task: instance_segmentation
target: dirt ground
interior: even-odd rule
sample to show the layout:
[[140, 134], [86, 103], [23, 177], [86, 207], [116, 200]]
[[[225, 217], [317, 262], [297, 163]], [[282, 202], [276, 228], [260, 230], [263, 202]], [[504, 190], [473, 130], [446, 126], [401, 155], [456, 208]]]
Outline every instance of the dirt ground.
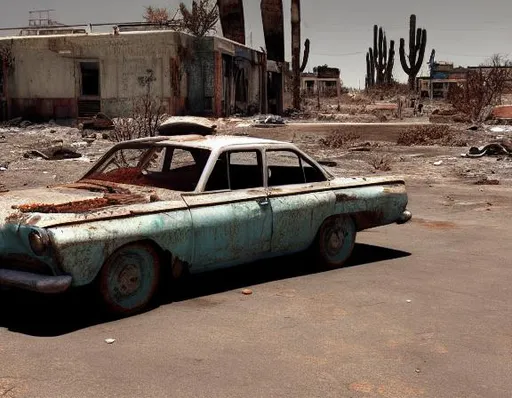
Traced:
[[[507, 187], [512, 182], [512, 158], [504, 156], [488, 156], [474, 159], [461, 157], [473, 146], [480, 146], [504, 136], [483, 130], [473, 131], [465, 130], [465, 126], [459, 127], [464, 146], [403, 146], [395, 144], [401, 133], [422, 123], [291, 123], [285, 127], [267, 128], [249, 127], [245, 120], [219, 121], [218, 133], [256, 136], [292, 142], [318, 160], [334, 162], [325, 167], [333, 174], [339, 176], [355, 176], [379, 174], [399, 175], [428, 184], [439, 183], [450, 183], [467, 185], [482, 184], [487, 180]], [[26, 128], [0, 128], [0, 184], [10, 190], [65, 183], [77, 180], [111, 147], [112, 142], [103, 138], [101, 132], [85, 131], [89, 139], [84, 140], [82, 133], [76, 128], [53, 125], [37, 125]], [[46, 160], [39, 157], [25, 157], [25, 152], [57, 145], [64, 145], [82, 154], [81, 158], [58, 160]], [[339, 148], [325, 145], [324, 140], [332, 135], [348, 136], [347, 142]], [[91, 140], [91, 135], [98, 138]]]
[[[510, 251], [504, 241], [512, 232], [507, 218], [512, 206], [512, 160], [500, 156], [467, 159], [459, 156], [473, 146], [497, 138], [494, 133], [463, 131], [467, 146], [400, 146], [395, 143], [402, 132], [411, 127], [403, 124], [334, 125], [312, 124], [270, 128], [235, 127], [245, 121], [231, 121], [223, 124], [221, 131], [292, 141], [316, 158], [337, 163], [327, 170], [336, 175], [402, 175], [406, 178], [413, 222], [365, 231], [358, 235], [355, 251], [347, 267], [329, 272], [312, 272], [302, 255], [275, 259], [195, 277], [167, 297], [152, 311], [122, 320], [107, 321], [98, 317], [82, 292], [74, 291], [64, 296], [40, 296], [18, 291], [0, 291], [0, 396], [9, 397], [232, 397], [380, 397], [389, 398], [461, 397], [507, 397], [512, 389], [512, 351], [510, 307]], [[11, 190], [73, 181], [80, 177], [112, 144], [100, 136], [88, 144], [77, 129], [47, 125], [0, 131], [0, 184]], [[83, 158], [53, 161], [25, 158], [24, 153], [58, 141], [73, 146], [83, 154]], [[322, 143], [334, 131], [352, 138], [341, 148], [331, 148]], [[499, 185], [475, 185], [483, 177], [499, 181]], [[240, 293], [243, 288], [253, 289], [249, 297]], [[350, 151], [354, 147], [370, 148], [370, 151]]]

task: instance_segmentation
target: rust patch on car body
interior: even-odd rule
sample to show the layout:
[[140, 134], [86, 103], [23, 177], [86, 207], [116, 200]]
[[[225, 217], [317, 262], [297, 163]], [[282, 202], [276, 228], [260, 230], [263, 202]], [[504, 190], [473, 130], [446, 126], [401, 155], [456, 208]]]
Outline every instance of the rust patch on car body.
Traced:
[[110, 206], [134, 204], [149, 202], [144, 196], [135, 194], [105, 194], [105, 197], [70, 202], [59, 204], [30, 204], [15, 206], [13, 207], [23, 213], [31, 213], [35, 212], [40, 213], [82, 213]]
[[336, 202], [340, 202], [353, 201], [358, 200], [357, 196], [355, 195], [346, 194], [342, 193], [336, 193]]
[[368, 229], [376, 226], [381, 225], [382, 221], [385, 217], [383, 210], [371, 210], [369, 211], [363, 211], [353, 214], [353, 217], [356, 223], [357, 228], [360, 232], [360, 230]]

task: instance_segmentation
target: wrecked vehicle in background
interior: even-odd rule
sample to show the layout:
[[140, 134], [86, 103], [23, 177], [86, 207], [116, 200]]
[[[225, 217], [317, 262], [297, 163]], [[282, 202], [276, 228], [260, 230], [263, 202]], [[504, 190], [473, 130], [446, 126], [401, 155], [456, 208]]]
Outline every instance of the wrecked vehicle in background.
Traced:
[[177, 278], [186, 272], [195, 273], [310, 249], [316, 252], [319, 265], [329, 269], [343, 265], [353, 250], [357, 231], [388, 224], [407, 222], [412, 216], [406, 209], [408, 200], [404, 180], [396, 178], [334, 178], [314, 160], [290, 143], [248, 137], [194, 134], [146, 138], [116, 144], [77, 183], [0, 194], [2, 223], [0, 227], [0, 284], [45, 293], [61, 293], [71, 288], [93, 284], [106, 309], [119, 314], [132, 314], [147, 307], [165, 276]]

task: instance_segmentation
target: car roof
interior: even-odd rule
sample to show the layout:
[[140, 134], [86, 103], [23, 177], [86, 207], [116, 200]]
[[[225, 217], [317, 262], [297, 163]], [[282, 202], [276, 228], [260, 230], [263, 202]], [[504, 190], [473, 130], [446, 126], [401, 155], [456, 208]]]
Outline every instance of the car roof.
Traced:
[[120, 145], [129, 147], [131, 143], [137, 144], [142, 143], [154, 143], [160, 146], [175, 145], [185, 147], [207, 149], [211, 150], [228, 148], [235, 146], [251, 146], [276, 145], [294, 146], [287, 142], [246, 136], [224, 135], [205, 135], [187, 134], [189, 135], [167, 136], [162, 136], [147, 138], [136, 139], [120, 143]]

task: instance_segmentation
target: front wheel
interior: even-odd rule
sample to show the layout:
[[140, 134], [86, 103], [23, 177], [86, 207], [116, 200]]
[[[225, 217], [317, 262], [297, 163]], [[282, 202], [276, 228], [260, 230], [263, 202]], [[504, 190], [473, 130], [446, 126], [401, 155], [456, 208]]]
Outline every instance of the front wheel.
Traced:
[[330, 217], [323, 222], [319, 230], [317, 240], [317, 251], [318, 261], [322, 268], [332, 269], [337, 268], [342, 266], [350, 256], [354, 248], [356, 236], [356, 227], [354, 222], [351, 217], [339, 215]]
[[119, 315], [131, 315], [140, 311], [147, 307], [158, 289], [160, 277], [160, 258], [154, 247], [146, 243], [137, 243], [125, 246], [119, 249], [109, 257], [100, 272], [98, 279], [98, 284], [100, 297], [108, 312]]

